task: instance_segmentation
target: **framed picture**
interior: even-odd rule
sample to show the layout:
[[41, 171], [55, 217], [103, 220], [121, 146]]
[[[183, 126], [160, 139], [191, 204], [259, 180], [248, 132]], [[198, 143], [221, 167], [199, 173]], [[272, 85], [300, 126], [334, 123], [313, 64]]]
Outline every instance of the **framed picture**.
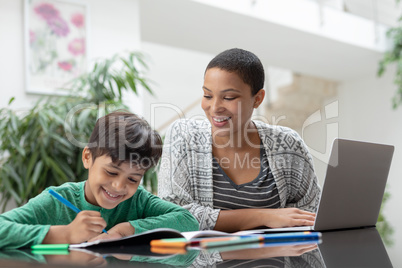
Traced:
[[86, 72], [88, 67], [88, 22], [88, 8], [86, 4], [78, 1], [44, 0], [25, 0], [25, 58], [26, 90], [28, 93], [51, 94], [62, 94], [67, 92], [59, 89], [65, 88], [68, 82]]

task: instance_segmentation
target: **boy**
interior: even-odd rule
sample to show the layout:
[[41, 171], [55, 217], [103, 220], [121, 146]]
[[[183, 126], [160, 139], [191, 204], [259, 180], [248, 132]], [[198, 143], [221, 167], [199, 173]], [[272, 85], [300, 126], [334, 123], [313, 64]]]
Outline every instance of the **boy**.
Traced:
[[[176, 229], [180, 231], [191, 231], [198, 230], [198, 223], [188, 211], [176, 205], [162, 200], [146, 191], [143, 187], [139, 185], [142, 177], [147, 170], [158, 162], [162, 152], [162, 141], [158, 133], [152, 130], [146, 121], [133, 114], [125, 112], [114, 112], [101, 118], [97, 121], [87, 146], [83, 149], [82, 158], [84, 166], [88, 171], [88, 180], [76, 183], [69, 182], [57, 187], [50, 187], [23, 206], [0, 215], [0, 248], [20, 248], [42, 243], [79, 243], [99, 239], [116, 238], [130, 235], [161, 227]], [[82, 211], [77, 214], [48, 193], [49, 188], [54, 190]], [[107, 230], [108, 234], [101, 233], [103, 229]]]

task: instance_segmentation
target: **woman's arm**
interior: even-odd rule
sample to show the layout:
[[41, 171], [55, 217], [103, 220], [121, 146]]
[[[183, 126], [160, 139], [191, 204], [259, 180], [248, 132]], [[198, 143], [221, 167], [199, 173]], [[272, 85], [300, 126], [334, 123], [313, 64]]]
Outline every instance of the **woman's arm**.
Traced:
[[296, 140], [298, 144], [297, 151], [293, 155], [295, 158], [290, 161], [291, 168], [298, 171], [301, 174], [300, 179], [292, 178], [292, 183], [290, 184], [287, 202], [286, 207], [295, 207], [304, 210], [316, 213], [318, 207], [321, 190], [318, 184], [318, 180], [314, 170], [313, 159], [306, 145], [298, 133], [292, 130], [292, 132], [286, 135], [292, 135]]
[[[196, 161], [188, 155], [190, 151], [186, 140], [186, 136], [189, 132], [189, 126], [183, 121], [180, 120], [173, 123], [169, 128], [165, 135], [163, 153], [160, 166], [160, 170], [158, 176], [158, 196], [165, 200], [176, 204], [185, 208], [198, 220], [200, 230], [206, 230], [213, 229], [216, 223], [220, 210], [207, 206], [202, 205], [200, 200], [199, 193], [198, 184], [195, 180], [199, 180], [192, 173], [188, 164], [189, 161]], [[193, 163], [193, 165], [198, 165], [198, 163]]]

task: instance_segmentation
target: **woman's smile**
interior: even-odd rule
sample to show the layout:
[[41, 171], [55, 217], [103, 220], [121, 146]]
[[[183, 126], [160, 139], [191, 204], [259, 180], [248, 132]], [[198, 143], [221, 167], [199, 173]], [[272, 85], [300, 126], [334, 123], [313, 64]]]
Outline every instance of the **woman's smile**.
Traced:
[[212, 123], [217, 127], [222, 127], [224, 126], [228, 123], [231, 118], [232, 117], [212, 116]]

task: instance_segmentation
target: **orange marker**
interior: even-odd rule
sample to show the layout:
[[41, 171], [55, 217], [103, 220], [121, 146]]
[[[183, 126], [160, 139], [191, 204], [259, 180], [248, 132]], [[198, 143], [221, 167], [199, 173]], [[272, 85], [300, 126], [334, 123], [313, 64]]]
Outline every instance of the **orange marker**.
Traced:
[[186, 238], [176, 238], [168, 239], [152, 240], [150, 244], [151, 246], [152, 247], [159, 247], [180, 248], [184, 248], [190, 246], [199, 246], [201, 243], [227, 241], [236, 240], [240, 238], [237, 236], [226, 236], [224, 237], [216, 237], [204, 238], [189, 240], [184, 239]]

